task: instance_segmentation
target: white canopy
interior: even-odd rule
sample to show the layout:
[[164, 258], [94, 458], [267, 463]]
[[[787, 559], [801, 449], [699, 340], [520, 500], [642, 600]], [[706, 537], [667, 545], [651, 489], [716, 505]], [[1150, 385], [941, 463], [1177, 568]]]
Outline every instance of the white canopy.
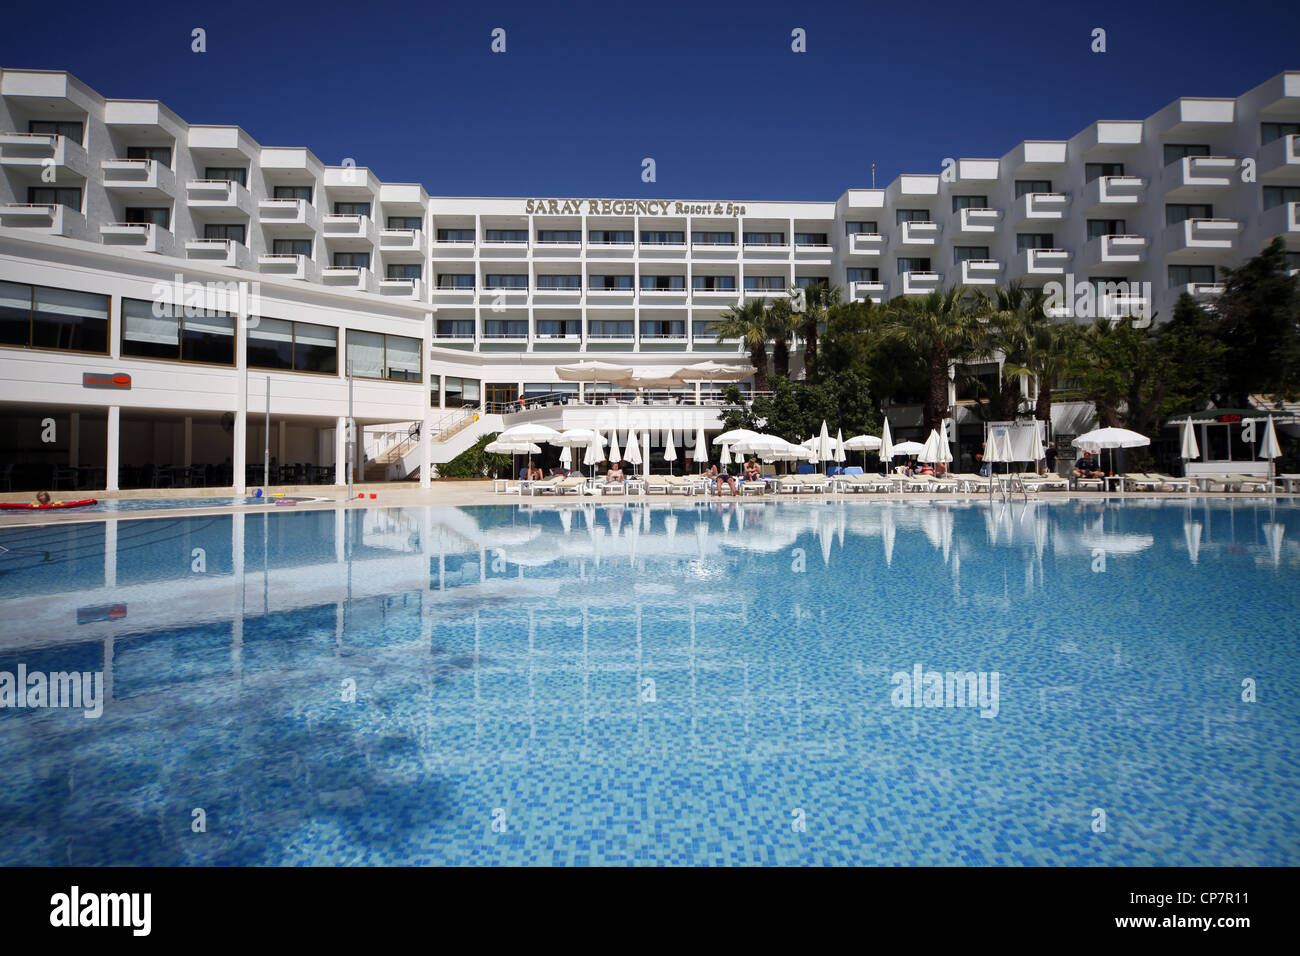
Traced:
[[587, 446], [593, 444], [603, 445], [607, 442], [600, 434], [590, 429], [581, 428], [567, 429], [551, 440], [551, 444], [569, 447]]
[[924, 449], [924, 444], [913, 441], [905, 441], [893, 446], [894, 456], [906, 456], [919, 455]]
[[759, 437], [759, 433], [746, 429], [734, 429], [720, 434], [713, 439], [713, 444], [724, 445], [728, 445], [748, 439]]
[[557, 376], [561, 381], [572, 382], [607, 382], [614, 381], [616, 376], [625, 376], [631, 374], [632, 370], [629, 366], [619, 365], [597, 361], [583, 361], [576, 364], [556, 366], [555, 371]]
[[1115, 427], [1104, 427], [1077, 436], [1073, 442], [1075, 447], [1088, 450], [1098, 451], [1104, 448], [1124, 448], [1150, 445], [1150, 438], [1134, 431]]
[[844, 441], [843, 446], [845, 450], [854, 451], [852, 450], [865, 451], [880, 449], [882, 444], [882, 439], [871, 435], [859, 435]]
[[498, 439], [485, 446], [484, 450], [489, 453], [514, 455], [519, 454], [540, 454], [541, 448], [534, 443], [522, 442], [504, 442]]
[[538, 423], [523, 423], [503, 430], [497, 437], [496, 441], [511, 442], [545, 442], [550, 443], [562, 433], [555, 429]]
[[753, 366], [745, 365], [731, 365], [710, 361], [706, 361], [686, 366], [680, 369], [680, 377], [686, 381], [737, 381], [754, 374], [756, 370]]

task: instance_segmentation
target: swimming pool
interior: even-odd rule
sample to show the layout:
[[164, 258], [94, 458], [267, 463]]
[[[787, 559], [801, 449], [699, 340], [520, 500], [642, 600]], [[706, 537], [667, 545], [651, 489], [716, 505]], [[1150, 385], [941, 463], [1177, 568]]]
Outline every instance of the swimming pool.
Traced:
[[[1297, 703], [1300, 519], [1290, 503], [1182, 499], [1173, 501], [697, 503], [637, 502], [249, 513], [0, 530], [0, 672], [103, 672], [103, 716], [86, 720], [77, 709], [0, 709], [0, 864], [656, 864], [1293, 865], [1300, 862], [1300, 707]], [[939, 706], [909, 706], [915, 670], [922, 705], [929, 671], [940, 675]]]
[[174, 497], [139, 499], [99, 499], [95, 504], [75, 508], [52, 511], [14, 510], [0, 513], [0, 522], [5, 515], [56, 514], [117, 513], [143, 511], [157, 511], [246, 506], [258, 506], [273, 505], [282, 500], [285, 504], [321, 501], [326, 499], [319, 497], [287, 496], [274, 497]]

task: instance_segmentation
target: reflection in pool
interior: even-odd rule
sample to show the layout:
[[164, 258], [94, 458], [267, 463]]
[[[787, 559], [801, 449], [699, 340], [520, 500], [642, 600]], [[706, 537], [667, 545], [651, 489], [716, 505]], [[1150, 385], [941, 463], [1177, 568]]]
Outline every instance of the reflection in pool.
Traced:
[[[97, 522], [0, 530], [0, 672], [104, 672], [104, 716], [90, 721], [71, 709], [0, 708], [0, 864], [480, 863], [1297, 864], [1297, 731], [1295, 627], [1300, 601], [1300, 526], [1294, 506], [1226, 499], [1106, 502], [551, 503], [514, 506], [284, 512]], [[895, 707], [893, 674], [997, 674], [1000, 700], [991, 720], [970, 707]], [[207, 832], [191, 831], [196, 807], [204, 811]]]

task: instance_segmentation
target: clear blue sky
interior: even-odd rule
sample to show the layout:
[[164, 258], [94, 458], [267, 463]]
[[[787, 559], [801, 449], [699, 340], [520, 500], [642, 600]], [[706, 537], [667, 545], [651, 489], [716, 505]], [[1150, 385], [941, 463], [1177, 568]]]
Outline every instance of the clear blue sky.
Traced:
[[[436, 195], [640, 197], [791, 200], [834, 199], [847, 187], [870, 186], [872, 161], [881, 187], [901, 172], [936, 172], [944, 157], [998, 157], [1024, 139], [1067, 138], [1098, 118], [1141, 119], [1180, 95], [1235, 96], [1284, 69], [1300, 69], [1300, 2], [1001, 2], [693, 2], [608, 0], [604, 3], [472, 2], [282, 2], [206, 4], [69, 0], [57, 5], [9, 4], [0, 43], [0, 62], [9, 67], [67, 69], [108, 97], [159, 99], [191, 123], [239, 124], [264, 145], [308, 147], [328, 164], [351, 157], [386, 181], [416, 181]], [[1107, 29], [1108, 53], [1089, 50], [1093, 27]], [[207, 29], [207, 53], [189, 51], [193, 27]], [[507, 30], [507, 53], [490, 53], [491, 30]], [[791, 52], [791, 29], [807, 30], [807, 53]], [[657, 162], [657, 183], [641, 183], [641, 159]]]

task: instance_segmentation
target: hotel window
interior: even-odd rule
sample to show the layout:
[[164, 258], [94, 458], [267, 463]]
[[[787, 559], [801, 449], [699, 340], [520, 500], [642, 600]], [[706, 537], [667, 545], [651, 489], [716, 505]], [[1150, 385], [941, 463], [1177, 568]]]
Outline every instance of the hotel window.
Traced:
[[[549, 383], [524, 383], [524, 397], [530, 405], [536, 400], [547, 398], [557, 399], [561, 396], [571, 396], [576, 400], [579, 388], [578, 383], [553, 382]], [[580, 449], [580, 453], [585, 453], [585, 449]]]
[[247, 169], [238, 167], [205, 167], [205, 179], [212, 181], [223, 181], [237, 183], [241, 186], [247, 186]]
[[875, 221], [851, 221], [845, 223], [846, 231], [846, 235], [863, 234], [873, 235], [878, 234], [878, 223]]
[[1263, 209], [1267, 210], [1288, 203], [1300, 202], [1300, 187], [1263, 186]]
[[390, 280], [417, 280], [422, 278], [422, 265], [418, 263], [391, 263], [386, 265], [385, 277]]
[[573, 337], [581, 337], [581, 320], [577, 319], [564, 320], [560, 319], [537, 319], [537, 331], [539, 336], [552, 338]]
[[1102, 177], [1121, 176], [1125, 175], [1123, 163], [1085, 163], [1085, 183], [1090, 182]]
[[795, 287], [806, 289], [816, 285], [828, 285], [828, 278], [823, 276], [795, 276]]
[[273, 255], [299, 255], [310, 258], [312, 254], [312, 239], [273, 239], [272, 251]]
[[986, 195], [952, 195], [952, 210], [954, 213], [967, 208], [983, 209], [988, 208], [988, 200]]
[[931, 260], [927, 257], [899, 257], [897, 260], [897, 271], [899, 275], [910, 272], [915, 273], [919, 272], [926, 273], [931, 271]]
[[696, 290], [711, 291], [734, 291], [736, 287], [735, 282], [735, 277], [730, 275], [711, 276], [705, 275], [692, 275], [692, 288]]
[[203, 239], [221, 239], [233, 241], [242, 244], [246, 243], [246, 228], [245, 224], [223, 223], [205, 223]]
[[475, 323], [473, 319], [457, 319], [453, 320], [439, 319], [436, 324], [436, 337], [443, 338], [474, 338], [475, 332]]
[[347, 333], [347, 362], [353, 376], [394, 381], [417, 382], [422, 381], [421, 356], [422, 340], [414, 338], [349, 329]]
[[797, 233], [794, 234], [794, 242], [796, 246], [824, 246], [828, 245], [828, 237], [827, 233]]
[[484, 334], [486, 338], [528, 338], [528, 323], [527, 319], [515, 320], [507, 320], [485, 319], [485, 330]]
[[121, 302], [122, 330], [122, 352], [124, 356], [228, 365], [234, 366], [236, 360], [235, 317], [230, 313], [187, 306], [165, 305], [151, 301], [123, 298]]
[[152, 160], [162, 166], [170, 168], [171, 164], [172, 150], [169, 146], [152, 147], [148, 146], [127, 146], [126, 156], [127, 160]]
[[1210, 146], [1202, 144], [1165, 144], [1163, 148], [1163, 159], [1165, 167], [1189, 156], [1211, 156]]
[[1033, 193], [1052, 193], [1052, 183], [1048, 180], [1016, 180], [1014, 186], [1014, 195], [1017, 200], [1028, 194]]
[[1206, 284], [1215, 282], [1215, 265], [1174, 265], [1170, 264], [1168, 268], [1169, 284], [1171, 288], [1192, 284]]
[[720, 245], [735, 245], [735, 233], [727, 231], [692, 231], [692, 244], [697, 245], [715, 246]]
[[336, 374], [338, 370], [337, 355], [337, 329], [326, 326], [260, 317], [248, 330], [247, 343], [247, 362], [250, 367], [277, 370]]
[[1126, 235], [1126, 221], [1118, 219], [1088, 219], [1086, 222], [1087, 236], [1089, 240], [1108, 235]]
[[515, 242], [526, 243], [528, 240], [528, 233], [526, 229], [509, 230], [505, 229], [488, 229], [486, 232], [486, 242]]
[[933, 220], [931, 214], [928, 210], [922, 209], [898, 209], [896, 212], [896, 224], [901, 224], [905, 222], [929, 222]]
[[485, 274], [485, 289], [528, 289], [528, 276], [524, 274]]
[[744, 244], [748, 246], [780, 246], [786, 244], [785, 232], [744, 232], [743, 237]]
[[479, 407], [481, 399], [481, 381], [477, 380], [450, 376], [446, 376], [443, 380], [442, 406], [448, 408]]
[[1204, 219], [1213, 218], [1213, 206], [1209, 204], [1166, 204], [1166, 225], [1173, 225], [1181, 223], [1189, 219]]
[[576, 274], [550, 274], [550, 275], [537, 275], [537, 289], [566, 289], [581, 290], [581, 276]]
[[640, 234], [640, 242], [644, 245], [655, 245], [684, 244], [684, 232], [678, 231], [649, 231], [643, 230]]
[[418, 216], [388, 216], [386, 229], [394, 230], [419, 231], [422, 227], [423, 219]]
[[985, 246], [954, 246], [953, 251], [953, 257], [954, 265], [967, 260], [979, 260], [981, 261], [990, 259], [989, 247]]
[[598, 244], [627, 245], [633, 244], [633, 232], [629, 230], [589, 230], [589, 242]]
[[312, 186], [278, 185], [273, 187], [272, 199], [283, 199], [302, 200], [310, 203], [312, 200]]
[[171, 211], [169, 207], [127, 207], [125, 211], [125, 217], [124, 222], [133, 224], [150, 223], [162, 229], [169, 229]]
[[27, 203], [35, 205], [60, 205], [78, 212], [81, 211], [82, 189], [74, 187], [29, 187], [27, 193]]
[[1016, 234], [1016, 249], [1018, 253], [1033, 249], [1054, 249], [1054, 234]]
[[685, 289], [685, 276], [679, 275], [641, 275], [640, 280], [640, 288], [644, 290], [663, 290], [668, 291]]
[[633, 275], [590, 275], [588, 281], [588, 288], [598, 290], [616, 290], [633, 288]]
[[591, 319], [589, 323], [589, 336], [609, 338], [616, 337], [632, 337], [634, 333], [633, 323], [629, 320], [620, 321], [612, 320], [601, 320]]
[[0, 345], [107, 354], [108, 350], [109, 296], [0, 281]]
[[1281, 122], [1264, 122], [1260, 124], [1262, 146], [1288, 135], [1300, 135], [1300, 123], [1291, 122], [1287, 123]]
[[545, 244], [566, 243], [577, 244], [581, 243], [581, 230], [538, 230], [538, 242]]
[[471, 228], [439, 228], [436, 233], [437, 241], [442, 242], [474, 242], [475, 238], [475, 231]]
[[334, 252], [332, 258], [332, 267], [337, 268], [370, 268], [370, 252]]
[[473, 290], [476, 286], [476, 278], [474, 274], [445, 274], [438, 275], [438, 289], [446, 289]]
[[650, 338], [685, 337], [685, 320], [641, 320], [641, 336]]
[[879, 267], [870, 267], [868, 268], [850, 268], [846, 270], [847, 274], [847, 281], [851, 284], [859, 282], [872, 283], [879, 283]]
[[53, 135], [62, 136], [80, 145], [83, 144], [84, 124], [80, 122], [70, 121], [53, 121], [33, 120], [28, 122], [28, 133], [36, 135]]
[[334, 202], [334, 215], [347, 216], [369, 216], [371, 211], [371, 204], [368, 202]]
[[744, 281], [744, 289], [763, 291], [770, 290], [784, 290], [787, 282], [783, 276], [745, 276]]

